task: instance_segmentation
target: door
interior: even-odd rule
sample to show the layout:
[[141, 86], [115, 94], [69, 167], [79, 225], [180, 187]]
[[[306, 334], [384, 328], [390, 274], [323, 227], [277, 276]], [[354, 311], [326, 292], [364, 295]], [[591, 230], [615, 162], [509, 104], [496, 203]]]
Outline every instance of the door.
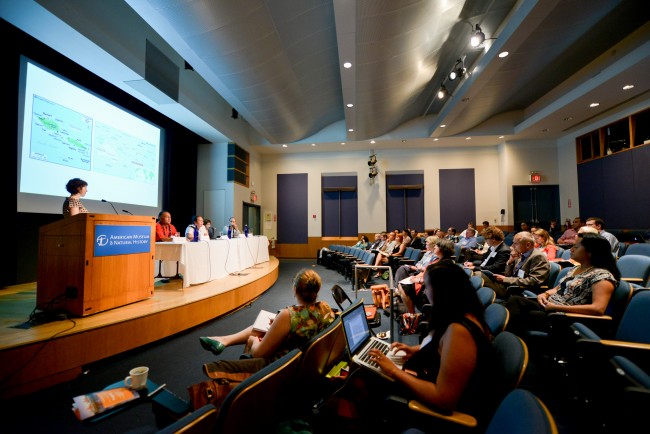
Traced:
[[249, 229], [249, 233], [256, 235], [261, 235], [261, 206], [243, 202], [243, 224], [248, 225]]
[[515, 230], [519, 230], [519, 226], [522, 221], [544, 228], [548, 228], [550, 221], [554, 219], [560, 221], [560, 210], [559, 189], [559, 185], [536, 185], [534, 186], [513, 186], [513, 207]]

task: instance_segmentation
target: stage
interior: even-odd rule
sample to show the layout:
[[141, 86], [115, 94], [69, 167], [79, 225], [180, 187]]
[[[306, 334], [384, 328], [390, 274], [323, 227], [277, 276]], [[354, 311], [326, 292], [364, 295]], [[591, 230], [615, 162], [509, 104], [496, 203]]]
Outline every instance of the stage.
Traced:
[[30, 316], [36, 304], [36, 282], [0, 289], [0, 399], [27, 393], [72, 379], [81, 374], [84, 365], [151, 343], [204, 323], [249, 303], [270, 288], [277, 281], [279, 261], [271, 256], [269, 262], [264, 262], [243, 270], [237, 275], [228, 275], [222, 278], [184, 288], [181, 279], [156, 280], [153, 297], [120, 307], [84, 317], [72, 317], [58, 316], [41, 323], [29, 323]]

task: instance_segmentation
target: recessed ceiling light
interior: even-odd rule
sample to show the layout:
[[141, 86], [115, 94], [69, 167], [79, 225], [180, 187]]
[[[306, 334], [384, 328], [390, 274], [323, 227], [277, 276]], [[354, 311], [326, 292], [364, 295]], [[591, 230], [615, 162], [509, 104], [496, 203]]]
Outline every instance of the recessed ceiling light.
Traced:
[[287, 144], [283, 144], [282, 146], [283, 148], [287, 148]]
[[436, 141], [440, 140], [437, 138], [432, 139], [435, 141]]
[[599, 103], [595, 102], [593, 103], [591, 103], [590, 106], [592, 108], [599, 106]]
[[345, 105], [349, 108], [350, 108], [354, 106], [353, 104], [349, 103]]
[[312, 143], [311, 146], [314, 147], [317, 145], [314, 143]]
[[402, 139], [401, 142], [404, 143], [407, 141], [404, 139]]
[[375, 140], [371, 140], [370, 142], [371, 144], [375, 144], [376, 143]]
[[444, 124], [440, 125], [441, 128], [445, 128], [446, 126], [446, 124]]
[[471, 137], [466, 137], [465, 140], [471, 140]]
[[354, 132], [354, 129], [350, 128], [349, 130], [348, 128], [348, 132]]
[[628, 90], [634, 88], [634, 85], [630, 84], [623, 86], [623, 90]]
[[505, 137], [502, 135], [497, 138], [502, 139]]
[[509, 52], [508, 51], [504, 51], [500, 53], [499, 53], [498, 57], [503, 58], [507, 57], [509, 54]]
[[351, 62], [346, 62], [343, 64], [344, 68], [348, 69], [352, 67], [352, 66]]
[[340, 145], [344, 146], [346, 143], [345, 142], [341, 142]]
[[573, 117], [572, 116], [568, 116], [562, 119], [565, 121], [569, 121], [573, 119]]

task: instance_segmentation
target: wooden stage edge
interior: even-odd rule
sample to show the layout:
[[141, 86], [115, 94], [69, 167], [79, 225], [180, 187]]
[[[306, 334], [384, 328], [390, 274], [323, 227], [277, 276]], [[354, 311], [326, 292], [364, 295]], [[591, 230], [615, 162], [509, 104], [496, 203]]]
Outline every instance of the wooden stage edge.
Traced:
[[[18, 286], [0, 290], [0, 302], [4, 311], [0, 333], [0, 399], [31, 393], [40, 389], [71, 380], [81, 374], [84, 365], [163, 339], [221, 316], [250, 302], [265, 292], [277, 281], [279, 272], [279, 260], [271, 255], [269, 261], [241, 271], [239, 275], [231, 275], [224, 278], [183, 289], [180, 279], [171, 279], [169, 283], [155, 286], [154, 294], [151, 298], [85, 317], [64, 319], [25, 329], [13, 327], [26, 321], [36, 302], [35, 284]], [[7, 316], [6, 309], [12, 302], [17, 306], [32, 306], [24, 312], [13, 312]], [[33, 295], [33, 304], [24, 301]]]

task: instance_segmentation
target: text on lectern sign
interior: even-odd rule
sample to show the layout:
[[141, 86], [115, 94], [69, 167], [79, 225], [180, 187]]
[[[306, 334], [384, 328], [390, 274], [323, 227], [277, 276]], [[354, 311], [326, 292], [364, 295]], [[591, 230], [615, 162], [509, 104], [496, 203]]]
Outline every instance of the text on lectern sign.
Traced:
[[149, 253], [151, 246], [151, 228], [148, 226], [102, 225], [95, 225], [94, 257], [141, 253]]

